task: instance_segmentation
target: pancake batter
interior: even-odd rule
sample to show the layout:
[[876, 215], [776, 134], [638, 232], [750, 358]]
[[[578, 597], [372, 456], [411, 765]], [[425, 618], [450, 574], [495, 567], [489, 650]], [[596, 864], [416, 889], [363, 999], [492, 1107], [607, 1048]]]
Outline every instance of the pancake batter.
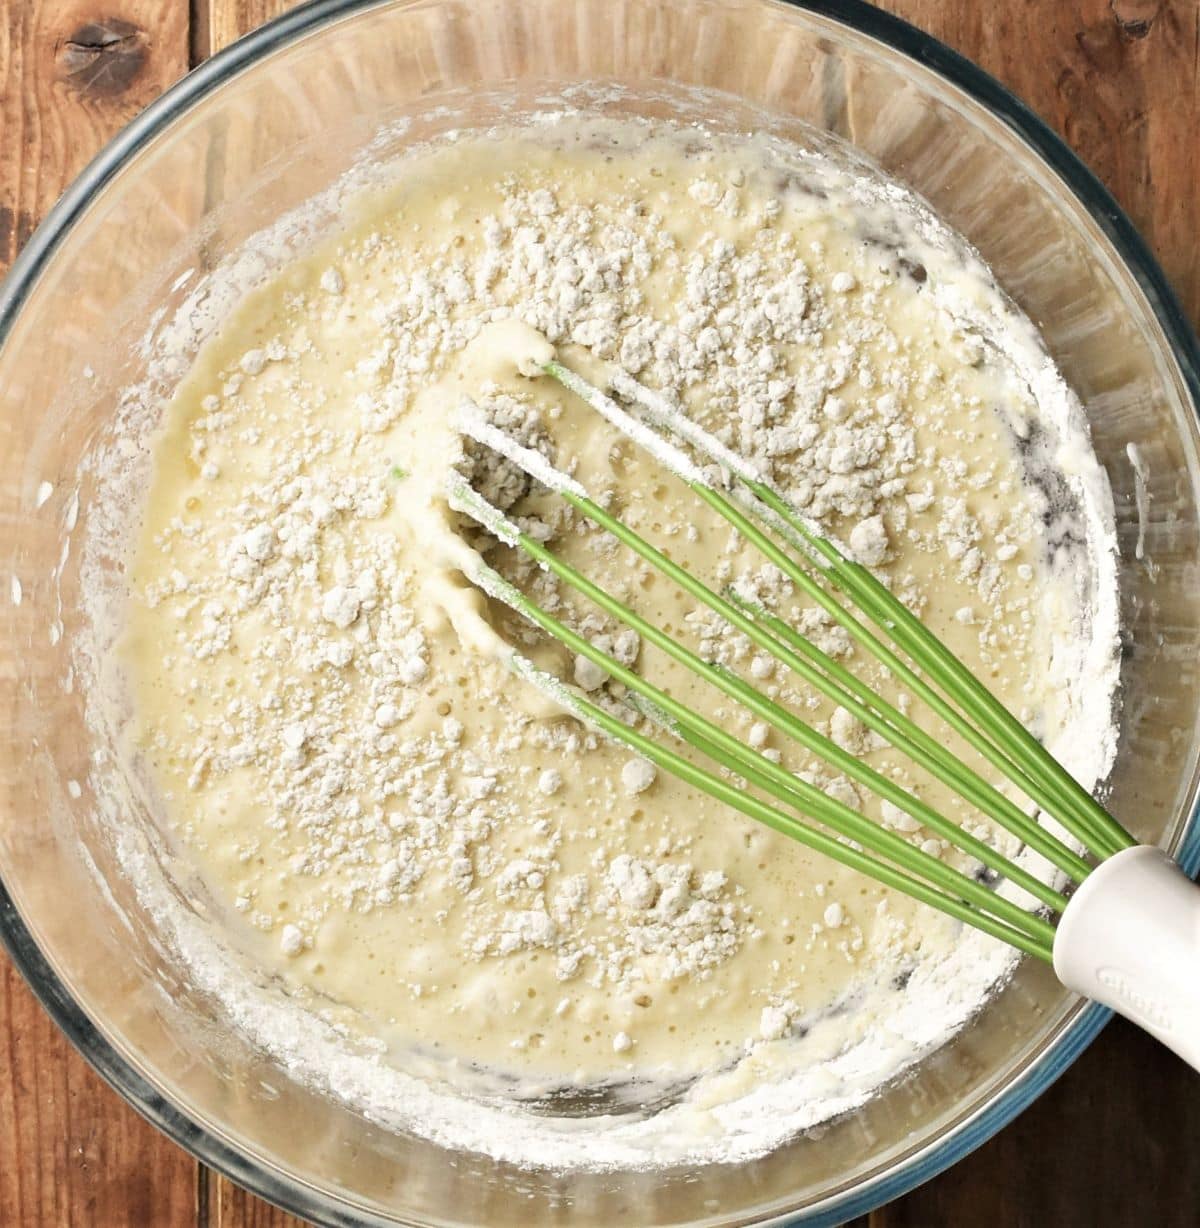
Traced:
[[416, 155], [401, 187], [364, 201], [348, 227], [246, 300], [207, 347], [165, 411], [135, 564], [123, 656], [138, 708], [131, 751], [154, 783], [164, 825], [201, 873], [222, 926], [257, 965], [283, 978], [295, 1000], [470, 1090], [498, 1077], [517, 1100], [599, 1085], [638, 1104], [722, 1069], [761, 1079], [779, 1062], [822, 1060], [871, 1035], [916, 969], [952, 957], [961, 927], [744, 820], [557, 712], [495, 660], [490, 637], [519, 646], [603, 702], [620, 705], [620, 690], [463, 585], [443, 538], [462, 534], [545, 608], [812, 782], [959, 866], [967, 863], [905, 814], [830, 772], [503, 547], [458, 524], [439, 502], [446, 467], [465, 464], [488, 497], [592, 578], [974, 831], [989, 831], [962, 804], [894, 756], [848, 713], [825, 702], [549, 494], [454, 435], [451, 412], [464, 392], [519, 441], [538, 448], [701, 578], [771, 605], [894, 701], [897, 693], [836, 628], [674, 479], [553, 382], [524, 380], [513, 368], [513, 327], [536, 328], [585, 374], [607, 360], [674, 396], [727, 443], [759, 461], [790, 498], [885, 580], [1011, 707], [1052, 741], [1066, 718], [1058, 655], [1077, 630], [1078, 597], [1054, 572], [1048, 486], [1025, 445], [1040, 419], [1036, 395], [994, 341], [945, 308], [917, 251], [898, 241], [878, 205], [780, 171], [762, 148], [625, 122], [564, 119], [554, 126], [458, 139]]

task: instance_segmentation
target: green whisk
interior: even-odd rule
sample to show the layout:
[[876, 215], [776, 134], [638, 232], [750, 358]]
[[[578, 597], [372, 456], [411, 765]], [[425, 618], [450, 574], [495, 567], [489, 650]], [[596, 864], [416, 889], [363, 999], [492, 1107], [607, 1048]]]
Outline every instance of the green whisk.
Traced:
[[505, 457], [816, 689], [1050, 863], [1063, 887], [1053, 887], [840, 746], [732, 671], [707, 662], [529, 535], [485, 499], [458, 472], [450, 475], [449, 505], [556, 576], [573, 590], [806, 750], [965, 852], [1032, 898], [1029, 908], [943, 861], [814, 786], [677, 700], [543, 609], [477, 556], [465, 564], [468, 580], [622, 684], [635, 708], [665, 735], [661, 739], [643, 734], [514, 650], [512, 668], [563, 707], [667, 772], [760, 823], [1050, 964], [1064, 984], [1123, 1013], [1200, 1069], [1200, 979], [1194, 975], [1200, 943], [1200, 893], [1160, 849], [1139, 844], [906, 606], [864, 567], [846, 557], [747, 463], [661, 395], [618, 371], [603, 391], [550, 355], [519, 364], [524, 374], [551, 376], [672, 472], [968, 745], [1071, 838], [1061, 838], [779, 616], [731, 591], [717, 591], [665, 555], [590, 497], [582, 485], [487, 421], [469, 398], [458, 410], [461, 433]]

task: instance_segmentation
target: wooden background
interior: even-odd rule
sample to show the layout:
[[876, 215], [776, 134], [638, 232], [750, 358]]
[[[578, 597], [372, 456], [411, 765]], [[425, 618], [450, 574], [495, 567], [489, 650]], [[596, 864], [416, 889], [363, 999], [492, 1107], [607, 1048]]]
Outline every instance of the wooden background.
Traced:
[[[1154, 249], [1193, 321], [1200, 320], [1200, 218], [1200, 0], [889, 0], [884, 6], [947, 42], [999, 77], [1061, 133], [1111, 188]], [[1148, 1225], [1190, 1228], [1200, 1222], [1200, 1078], [1123, 1022], [1117, 1022], [1046, 1096], [992, 1142], [930, 1184], [855, 1224], [854, 1228], [1101, 1228]], [[0, 1228], [294, 1228], [298, 1223], [199, 1165], [150, 1127], [101, 1083], [56, 1030], [6, 959], [0, 954]], [[43, 213], [105, 139], [190, 67], [286, 7], [286, 0], [0, 0], [0, 272], [10, 262]]]

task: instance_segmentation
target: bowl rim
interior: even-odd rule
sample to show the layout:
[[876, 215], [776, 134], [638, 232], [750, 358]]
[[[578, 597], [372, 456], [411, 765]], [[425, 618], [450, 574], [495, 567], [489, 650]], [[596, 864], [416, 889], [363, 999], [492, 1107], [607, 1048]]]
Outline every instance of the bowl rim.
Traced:
[[[862, 0], [763, 0], [837, 22], [917, 62], [1005, 123], [1053, 172], [1104, 233], [1145, 296], [1179, 370], [1194, 412], [1200, 417], [1200, 341], [1148, 245], [1107, 188], [1054, 130], [993, 76], [934, 37]], [[33, 937], [0, 879], [0, 942], [42, 1006], [91, 1068], [139, 1114], [202, 1163], [283, 1210], [332, 1228], [356, 1228], [384, 1221], [334, 1195], [301, 1183], [245, 1154], [204, 1127], [155, 1089], [101, 1032], [71, 996]], [[172, 85], [112, 138], [88, 164], [42, 220], [0, 284], [0, 346], [4, 345], [21, 309], [46, 265], [95, 198], [140, 148], [240, 70], [344, 16], [386, 6], [390, 0], [308, 0], [227, 46]], [[1079, 1004], [1038, 1056], [989, 1102], [894, 1167], [801, 1212], [786, 1212], [761, 1223], [783, 1227], [832, 1228], [889, 1202], [936, 1175], [991, 1138], [1061, 1076], [1098, 1034], [1113, 1012], [1095, 1003]], [[1191, 877], [1200, 871], [1200, 800], [1187, 817], [1176, 859]]]

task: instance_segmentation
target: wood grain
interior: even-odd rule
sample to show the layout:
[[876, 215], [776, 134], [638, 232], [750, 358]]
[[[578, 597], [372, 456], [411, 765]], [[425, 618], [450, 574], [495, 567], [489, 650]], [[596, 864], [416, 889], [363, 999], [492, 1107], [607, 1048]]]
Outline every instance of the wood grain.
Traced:
[[0, 957], [0, 1223], [9, 1228], [61, 1225], [73, 1228], [107, 1228], [127, 1224], [160, 1225], [164, 1228], [191, 1228], [195, 1221], [196, 1166], [188, 1156], [138, 1116], [89, 1070], [38, 1004], [7, 958]]
[[1200, 1126], [1200, 1075], [1187, 1069], [1142, 1032], [1121, 1020], [1109, 1026], [1097, 1042], [1054, 1088], [989, 1143], [941, 1177], [867, 1218], [868, 1228], [1039, 1228], [1050, 1224], [1074, 1228], [1133, 1228], [1152, 1223], [1157, 1228], [1193, 1228], [1200, 1220], [1200, 1157], [1189, 1143]]
[[[5, 956], [0, 951], [0, 1223], [7, 1228], [106, 1228], [134, 1224], [189, 1228], [195, 1223], [196, 1167], [193, 1161], [145, 1122], [94, 1075], [45, 1014]], [[81, 0], [7, 0], [0, 4], [0, 270], [5, 269], [48, 207], [108, 137], [187, 70], [187, 8], [157, 0], [126, 0], [108, 7]]]
[[295, 5], [298, 0], [199, 0], [193, 17], [204, 38], [204, 48], [211, 54]]
[[6, 267], [39, 219], [105, 140], [187, 70], [188, 13], [185, 6], [155, 0], [125, 0], [108, 6], [88, 0], [4, 0], [0, 5], [0, 261]]
[[[1193, 182], [1200, 159], [1200, 0], [886, 0], [883, 6], [947, 42], [997, 76], [1068, 140], [1108, 185], [1153, 247], [1193, 321], [1200, 319], [1200, 199]], [[1163, 1228], [1200, 1224], [1200, 1151], [1189, 1144], [1200, 1132], [1200, 1080], [1130, 1026], [1114, 1024], [1051, 1091], [992, 1142], [928, 1185], [859, 1221], [855, 1228], [1014, 1228], [1119, 1228], [1151, 1222]], [[299, 1223], [195, 1163], [144, 1123], [96, 1078], [55, 1029], [7, 961], [0, 955], [0, 1228], [297, 1228]], [[9, 263], [49, 204], [109, 135], [190, 66], [289, 6], [282, 0], [0, 0], [0, 268]]]
[[197, 1228], [301, 1228], [304, 1222], [253, 1196], [217, 1174], [209, 1172], [210, 1188], [210, 1212], [207, 1224], [200, 1224]]
[[[948, 43], [997, 77], [1067, 140], [1116, 197], [1153, 249], [1194, 325], [1200, 320], [1200, 205], [1194, 179], [1200, 160], [1200, 2], [1189, 0], [1005, 0], [997, 4], [936, 0], [888, 0], [882, 6]], [[1200, 1222], [1200, 1153], [1186, 1142], [1200, 1132], [1200, 1078], [1130, 1025], [1117, 1020], [1047, 1094], [983, 1148], [937, 1179], [861, 1221], [857, 1228], [1038, 1228], [1049, 1223], [1076, 1228], [1115, 1228], [1152, 1223], [1162, 1228], [1191, 1228]]]
[[882, 6], [948, 43], [996, 76], [1066, 139], [1114, 194], [1153, 248], [1194, 322], [1200, 318], [1200, 246], [1194, 241], [1200, 212], [1195, 183], [1200, 134], [1200, 4], [1195, 0], [1007, 0], [979, 5], [968, 0], [887, 0]]

